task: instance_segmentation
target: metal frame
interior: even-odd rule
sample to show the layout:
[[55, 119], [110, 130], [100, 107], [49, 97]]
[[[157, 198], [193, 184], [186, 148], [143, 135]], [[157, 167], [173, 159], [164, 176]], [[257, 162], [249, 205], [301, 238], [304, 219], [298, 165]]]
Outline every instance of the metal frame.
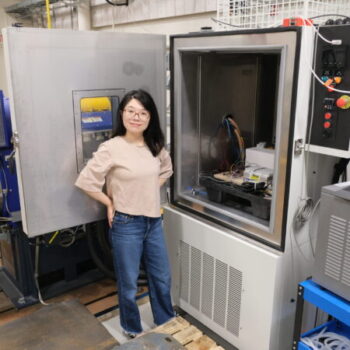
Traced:
[[[209, 218], [225, 226], [240, 232], [283, 251], [287, 205], [289, 189], [288, 182], [289, 166], [285, 159], [289, 160], [292, 148], [291, 140], [293, 136], [294, 120], [294, 103], [299, 61], [300, 30], [296, 28], [277, 29], [235, 32], [225, 32], [176, 36], [171, 38], [173, 99], [172, 108], [172, 153], [175, 164], [176, 181], [172, 183], [171, 199], [173, 204], [192, 212]], [[242, 213], [236, 214], [220, 209], [215, 205], [189, 197], [179, 192], [181, 180], [179, 165], [182, 161], [181, 154], [174, 145], [180, 145], [184, 142], [181, 128], [182, 104], [180, 93], [183, 86], [181, 78], [181, 52], [195, 52], [206, 52], [210, 51], [242, 53], [249, 52], [273, 52], [281, 55], [281, 62], [279, 74], [277, 116], [277, 137], [276, 144], [280, 146], [276, 150], [274, 176], [275, 191], [272, 205], [270, 222], [269, 226], [258, 220], [244, 217]], [[202, 210], [193, 210], [192, 202], [202, 206]], [[227, 217], [227, 220], [221, 220], [215, 212]], [[250, 33], [254, 34], [254, 36], [245, 35]], [[285, 203], [277, 206], [276, 203]], [[196, 42], [196, 47], [191, 43]]]
[[293, 350], [306, 348], [299, 343], [301, 332], [303, 313], [304, 301], [307, 301], [314, 305], [348, 326], [350, 326], [350, 302], [323, 288], [311, 280], [302, 281], [298, 286], [298, 293], [296, 314], [294, 327]]

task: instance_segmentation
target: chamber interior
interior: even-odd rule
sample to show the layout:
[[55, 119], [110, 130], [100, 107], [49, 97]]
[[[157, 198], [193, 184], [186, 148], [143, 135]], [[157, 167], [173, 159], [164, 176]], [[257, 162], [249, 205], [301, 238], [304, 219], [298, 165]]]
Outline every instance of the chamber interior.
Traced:
[[[181, 70], [180, 103], [177, 107], [179, 117], [175, 122], [177, 130], [175, 136], [182, 141], [177, 143], [177, 161], [181, 162], [177, 169], [176, 197], [192, 201], [195, 208], [199, 204], [216, 209], [221, 214], [237, 214], [265, 225], [269, 224], [273, 185], [274, 159], [276, 136], [277, 102], [280, 60], [280, 53], [262, 52], [257, 53], [245, 52], [193, 52], [181, 53]], [[265, 190], [250, 191], [249, 187], [257, 189], [262, 185], [265, 179]]]

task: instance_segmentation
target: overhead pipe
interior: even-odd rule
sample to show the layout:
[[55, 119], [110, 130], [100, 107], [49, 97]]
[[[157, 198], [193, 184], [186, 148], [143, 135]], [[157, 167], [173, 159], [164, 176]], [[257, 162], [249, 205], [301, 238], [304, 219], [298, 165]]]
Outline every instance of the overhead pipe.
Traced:
[[80, 1], [77, 6], [77, 11], [78, 29], [81, 30], [91, 30], [91, 20], [90, 5], [90, 1], [88, 0], [84, 0], [86, 1]]
[[52, 28], [51, 21], [50, 7], [50, 3], [49, 0], [45, 0], [46, 4], [46, 10], [47, 24], [47, 28], [51, 29]]

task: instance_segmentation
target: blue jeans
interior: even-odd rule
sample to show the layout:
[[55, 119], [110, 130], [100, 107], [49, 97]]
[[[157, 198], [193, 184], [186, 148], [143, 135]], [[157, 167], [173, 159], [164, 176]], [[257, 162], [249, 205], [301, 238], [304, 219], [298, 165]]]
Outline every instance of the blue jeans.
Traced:
[[121, 326], [125, 331], [136, 334], [142, 332], [141, 322], [138, 307], [136, 303], [137, 281], [139, 274], [141, 259], [147, 275], [150, 301], [155, 325], [160, 325], [167, 321], [174, 316], [174, 311], [172, 306], [170, 293], [171, 277], [167, 253], [163, 233], [161, 218], [154, 218], [143, 216], [135, 216], [117, 212], [114, 217], [112, 227], [110, 231], [113, 250], [113, 255], [118, 287]]

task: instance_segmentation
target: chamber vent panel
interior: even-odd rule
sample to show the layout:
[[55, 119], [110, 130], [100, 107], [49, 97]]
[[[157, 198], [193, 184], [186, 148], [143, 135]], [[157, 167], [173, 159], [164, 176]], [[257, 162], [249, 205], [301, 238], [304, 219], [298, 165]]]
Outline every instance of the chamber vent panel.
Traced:
[[215, 270], [215, 287], [214, 310], [214, 321], [223, 327], [225, 327], [226, 313], [227, 295], [228, 273], [228, 265], [216, 259]]
[[341, 279], [342, 265], [345, 243], [347, 222], [343, 219], [332, 214], [330, 221], [329, 228], [329, 233], [326, 253], [325, 270], [325, 274], [330, 277], [338, 281]]
[[347, 234], [346, 233], [345, 247], [344, 258], [342, 272], [341, 282], [347, 285], [348, 286], [350, 286], [350, 221], [348, 221]]
[[204, 252], [181, 241], [181, 258], [180, 295], [183, 300], [220, 326], [238, 337], [240, 325], [241, 299], [243, 275], [241, 271]]
[[199, 310], [200, 301], [201, 281], [201, 269], [202, 265], [201, 260], [201, 252], [198, 248], [191, 247], [191, 265], [190, 272], [191, 270], [190, 281], [190, 304], [198, 310]]
[[227, 324], [226, 328], [234, 334], [238, 335], [239, 331], [239, 318], [236, 316], [240, 314], [241, 302], [242, 280], [242, 272], [230, 266], [229, 271], [229, 286], [228, 301]]
[[182, 241], [181, 240], [180, 251], [181, 260], [180, 263], [180, 297], [187, 302], [188, 302], [189, 298], [189, 279], [190, 273], [189, 275], [190, 263], [190, 246], [186, 243]]
[[208, 318], [212, 319], [213, 302], [214, 288], [214, 258], [206, 253], [203, 253], [203, 278], [202, 282], [204, 287], [202, 290], [201, 306], [201, 310]]

